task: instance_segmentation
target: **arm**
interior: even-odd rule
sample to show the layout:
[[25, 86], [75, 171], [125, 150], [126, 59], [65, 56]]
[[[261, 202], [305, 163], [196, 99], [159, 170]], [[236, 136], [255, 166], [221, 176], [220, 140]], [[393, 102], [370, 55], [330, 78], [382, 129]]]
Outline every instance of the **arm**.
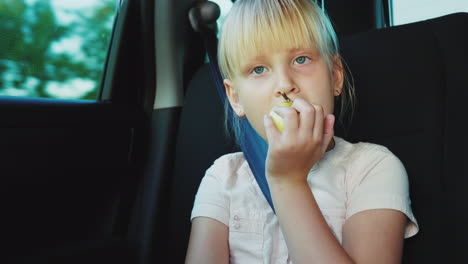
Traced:
[[312, 260], [322, 263], [354, 263], [365, 264], [370, 263], [394, 264], [401, 263], [401, 259], [403, 247], [404, 231], [407, 219], [403, 213], [393, 210], [380, 209], [363, 211], [354, 215], [346, 221], [343, 230], [343, 248], [332, 233], [321, 213], [309, 186], [305, 183], [304, 185], [278, 186], [272, 186], [272, 194], [276, 212], [290, 252], [296, 263], [308, 263]]
[[401, 263], [403, 248], [403, 243], [405, 228], [407, 221], [407, 216], [397, 210], [385, 209], [375, 209], [371, 210], [363, 211], [352, 216], [346, 221], [343, 227], [343, 246], [348, 253], [356, 263], [374, 263], [391, 264]]
[[354, 263], [333, 235], [320, 210], [306, 181], [304, 184], [281, 185], [272, 184], [271, 189], [275, 210], [291, 256], [297, 264], [316, 262], [325, 264], [330, 263], [339, 263], [341, 264]]
[[229, 263], [229, 252], [228, 239], [229, 231], [226, 225], [216, 220], [205, 217], [197, 217], [193, 219], [188, 249], [185, 262], [186, 264], [195, 263], [218, 264]]
[[275, 129], [270, 118], [265, 117], [265, 127], [269, 145], [266, 167], [266, 173], [277, 215], [292, 257], [297, 264], [314, 262], [321, 263], [357, 263], [361, 264], [370, 263], [400, 263], [403, 240], [403, 232], [406, 220], [404, 216], [395, 210], [374, 210], [357, 213], [350, 218], [343, 229], [344, 247], [342, 247], [329, 228], [318, 206], [314, 196], [307, 182], [307, 175], [311, 168], [324, 154], [333, 136], [333, 128], [334, 118], [330, 115], [324, 118], [323, 109], [319, 106], [312, 106], [298, 97], [294, 102], [292, 108], [278, 108], [274, 111], [285, 117], [285, 130], [281, 133]]

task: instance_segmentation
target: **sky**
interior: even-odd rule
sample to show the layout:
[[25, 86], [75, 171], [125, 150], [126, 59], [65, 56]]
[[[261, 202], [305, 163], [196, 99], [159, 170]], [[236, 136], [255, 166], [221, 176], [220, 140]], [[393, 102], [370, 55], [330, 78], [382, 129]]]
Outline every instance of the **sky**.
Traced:
[[393, 21], [394, 25], [406, 24], [409, 23], [424, 20], [441, 16], [457, 12], [468, 12], [468, 0], [393, 0]]
[[219, 16], [223, 17], [227, 14], [230, 9], [232, 5], [232, 4], [231, 0], [209, 0], [219, 5], [221, 10], [221, 15]]

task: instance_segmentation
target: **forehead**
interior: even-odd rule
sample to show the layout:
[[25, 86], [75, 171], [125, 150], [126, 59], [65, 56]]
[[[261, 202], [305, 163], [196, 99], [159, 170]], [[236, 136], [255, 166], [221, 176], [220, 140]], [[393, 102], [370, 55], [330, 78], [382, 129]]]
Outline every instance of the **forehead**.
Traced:
[[278, 29], [267, 32], [263, 30], [249, 30], [236, 39], [233, 43], [233, 48], [231, 54], [231, 61], [236, 72], [240, 72], [241, 68], [246, 64], [254, 60], [260, 60], [269, 56], [269, 55], [283, 52], [290, 53], [307, 50], [312, 50], [317, 51], [313, 36], [303, 32], [296, 28], [291, 31]]
[[[233, 71], [238, 71], [246, 58], [252, 58], [280, 50], [305, 49], [317, 48], [316, 40], [320, 41], [319, 30], [315, 24], [311, 14], [304, 8], [297, 8], [297, 6], [291, 6], [281, 5], [275, 6], [271, 4], [266, 5], [267, 9], [257, 10], [261, 6], [240, 6], [239, 9], [226, 19], [221, 36], [226, 57]], [[252, 1], [256, 3], [277, 2], [275, 1]], [[240, 3], [246, 3], [250, 1], [240, 1]]]

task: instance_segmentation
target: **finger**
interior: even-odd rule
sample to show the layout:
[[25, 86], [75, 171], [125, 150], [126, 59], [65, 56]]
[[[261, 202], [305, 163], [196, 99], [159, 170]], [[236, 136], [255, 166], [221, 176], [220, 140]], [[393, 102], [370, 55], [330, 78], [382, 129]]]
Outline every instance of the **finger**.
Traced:
[[279, 137], [280, 135], [280, 133], [275, 126], [272, 119], [269, 115], [264, 115], [264, 125], [265, 133], [267, 138], [267, 142], [274, 142], [274, 139]]
[[321, 143], [322, 143], [323, 137], [324, 119], [324, 113], [323, 108], [321, 105], [317, 105], [313, 104], [313, 106], [315, 109], [315, 121], [313, 131], [313, 138]]
[[307, 135], [311, 135], [314, 126], [315, 120], [315, 108], [309, 103], [305, 100], [301, 98], [296, 98], [292, 105], [292, 107], [296, 109], [297, 112], [299, 112], [299, 127], [300, 133]]
[[279, 106], [275, 106], [272, 110], [283, 118], [284, 128], [283, 133], [287, 135], [291, 135], [296, 134], [299, 126], [299, 120], [297, 111], [293, 108], [291, 107]]
[[324, 123], [324, 127], [323, 131], [324, 131], [323, 138], [323, 142], [322, 149], [324, 153], [327, 149], [334, 135], [334, 128], [335, 116], [332, 114], [328, 114], [325, 119]]

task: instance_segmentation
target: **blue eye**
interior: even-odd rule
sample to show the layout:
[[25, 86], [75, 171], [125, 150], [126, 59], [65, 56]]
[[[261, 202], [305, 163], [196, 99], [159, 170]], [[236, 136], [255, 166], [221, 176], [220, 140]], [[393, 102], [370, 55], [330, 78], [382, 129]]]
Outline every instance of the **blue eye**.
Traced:
[[253, 71], [254, 72], [257, 74], [261, 74], [265, 71], [265, 67], [261, 66], [257, 67], [255, 67]]
[[297, 58], [296, 57], [295, 62], [297, 62], [299, 64], [304, 64], [308, 59], [308, 58], [304, 56], [301, 56]]

